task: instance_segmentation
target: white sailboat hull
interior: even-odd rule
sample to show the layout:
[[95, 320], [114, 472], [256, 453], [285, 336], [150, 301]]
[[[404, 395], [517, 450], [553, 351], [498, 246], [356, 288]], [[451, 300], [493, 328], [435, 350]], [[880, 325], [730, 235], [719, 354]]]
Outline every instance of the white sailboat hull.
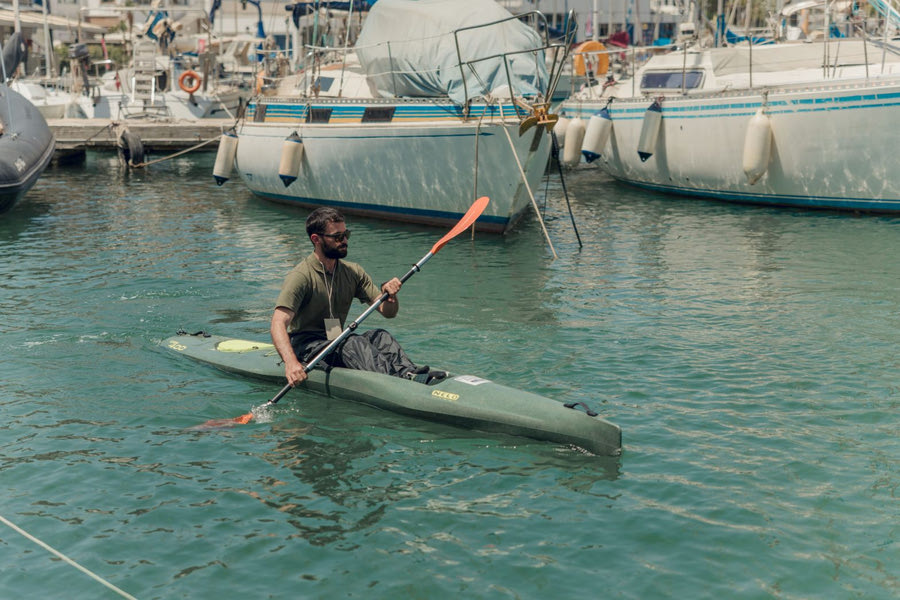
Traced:
[[[742, 89], [672, 93], [657, 96], [630, 94], [626, 97], [583, 99], [571, 98], [564, 103], [563, 115], [586, 120], [608, 105], [613, 130], [597, 163], [617, 180], [669, 193], [756, 204], [879, 212], [900, 212], [900, 155], [896, 151], [896, 132], [900, 126], [900, 75], [865, 78], [862, 67], [856, 67], [854, 77], [832, 77], [829, 81], [790, 83], [763, 80], [765, 73], [754, 75], [762, 84]], [[646, 111], [656, 98], [661, 99], [661, 123], [651, 155], [643, 161], [637, 152]], [[759, 111], [768, 119], [772, 139], [747, 147], [760, 148], [765, 156], [745, 157], [745, 146], [751, 121]], [[746, 174], [745, 165], [754, 163], [763, 167]], [[789, 80], [790, 72], [780, 76]]]
[[[441, 225], [458, 221], [477, 197], [488, 195], [492, 201], [476, 226], [481, 230], [501, 232], [508, 230], [531, 205], [528, 189], [536, 190], [545, 170], [550, 150], [550, 139], [543, 127], [533, 127], [519, 137], [517, 120], [507, 122], [449, 118], [431, 122], [397, 122], [377, 124], [359, 122], [310, 124], [299, 118], [273, 123], [255, 123], [250, 117], [238, 130], [237, 169], [248, 187], [253, 193], [275, 201], [306, 206], [334, 205], [348, 212], [402, 221]], [[286, 187], [278, 174], [283, 141], [295, 131], [305, 145], [297, 179]], [[455, 107], [426, 103], [404, 106], [404, 111], [453, 112]], [[278, 114], [279, 106], [269, 104], [267, 115]]]

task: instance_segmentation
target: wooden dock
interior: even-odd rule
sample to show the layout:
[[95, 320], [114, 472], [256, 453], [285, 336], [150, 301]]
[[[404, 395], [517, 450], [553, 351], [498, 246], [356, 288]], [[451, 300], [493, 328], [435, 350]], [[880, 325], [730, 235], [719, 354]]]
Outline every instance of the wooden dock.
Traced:
[[56, 159], [69, 160], [83, 154], [88, 150], [117, 150], [119, 137], [125, 129], [139, 137], [145, 150], [157, 155], [185, 150], [209, 142], [195, 149], [199, 151], [215, 151], [218, 145], [215, 140], [225, 131], [234, 125], [234, 119], [209, 119], [187, 120], [157, 119], [123, 119], [119, 120], [99, 119], [49, 119], [48, 124], [56, 139]]

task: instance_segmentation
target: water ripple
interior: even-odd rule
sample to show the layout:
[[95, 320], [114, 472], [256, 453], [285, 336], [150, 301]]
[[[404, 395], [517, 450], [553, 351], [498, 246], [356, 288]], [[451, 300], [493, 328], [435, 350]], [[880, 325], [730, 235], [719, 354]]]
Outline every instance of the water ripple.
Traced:
[[[568, 190], [584, 247], [578, 247], [557, 182], [550, 182], [547, 225], [559, 258], [553, 260], [536, 222], [530, 218], [508, 236], [459, 236], [403, 287], [400, 315], [388, 324], [416, 361], [489, 378], [563, 401], [583, 401], [624, 428], [624, 456], [602, 459], [562, 446], [462, 430], [297, 392], [249, 425], [209, 432], [191, 429], [209, 419], [232, 417], [262, 404], [277, 391], [270, 384], [236, 378], [168, 354], [158, 343], [180, 328], [264, 339], [282, 277], [310, 248], [301, 228], [307, 212], [252, 198], [239, 184], [216, 187], [209, 177], [212, 157], [178, 159], [145, 172], [127, 173], [112, 158], [92, 155], [84, 167], [54, 168], [0, 223], [0, 346], [4, 387], [0, 401], [0, 472], [6, 485], [5, 516], [139, 598], [230, 597], [577, 597], [602, 594], [620, 598], [894, 598], [900, 589], [894, 568], [900, 520], [896, 367], [900, 337], [896, 219], [761, 209], [668, 198], [620, 186], [586, 168], [571, 174]], [[98, 585], [21, 538], [3, 536], [10, 564], [0, 584], [0, 597], [96, 597]], [[442, 234], [434, 229], [353, 218], [351, 254], [379, 280], [404, 273]]]

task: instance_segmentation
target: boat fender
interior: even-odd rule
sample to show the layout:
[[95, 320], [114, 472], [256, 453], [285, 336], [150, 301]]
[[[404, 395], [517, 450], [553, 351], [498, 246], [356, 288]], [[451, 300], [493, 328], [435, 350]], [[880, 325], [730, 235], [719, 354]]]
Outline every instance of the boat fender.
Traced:
[[199, 90], [201, 85], [201, 76], [193, 70], [187, 70], [180, 75], [178, 81], [179, 87], [185, 92], [189, 94], [193, 94]]
[[552, 130], [556, 135], [560, 147], [564, 147], [566, 132], [571, 119], [563, 116], [560, 116], [557, 121]]
[[643, 120], [638, 146], [638, 154], [642, 162], [645, 162], [655, 153], [662, 117], [660, 100], [655, 100], [646, 111]]
[[748, 123], [745, 137], [743, 153], [743, 169], [749, 184], [754, 185], [766, 172], [769, 164], [771, 155], [772, 135], [771, 122], [761, 107]]
[[297, 179], [299, 173], [303, 151], [303, 142], [297, 132], [293, 132], [290, 136], [283, 141], [281, 157], [278, 174], [282, 180], [285, 187], [287, 187]]
[[2, 49], [2, 65], [3, 71], [0, 75], [3, 75], [6, 79], [11, 78], [20, 64], [28, 60], [28, 46], [21, 32], [14, 32], [7, 40]]
[[563, 405], [567, 408], [574, 409], [579, 405], [584, 408], [587, 415], [593, 417], [599, 416], [599, 414], [594, 411], [587, 406], [584, 402], [574, 402], [570, 403], [566, 403]]
[[565, 143], [563, 147], [563, 163], [567, 166], [574, 167], [580, 162], [581, 156], [581, 148], [585, 133], [585, 125], [583, 120], [579, 118], [573, 118], [567, 127]]
[[133, 167], [140, 165], [144, 162], [144, 148], [141, 139], [137, 134], [125, 128], [122, 132], [118, 140], [118, 150], [126, 165]]
[[221, 136], [213, 170], [213, 175], [217, 185], [221, 186], [229, 179], [232, 172], [238, 144], [238, 138], [235, 132], [225, 132]]
[[608, 141], [612, 127], [612, 121], [608, 109], [604, 107], [600, 112], [591, 116], [587, 126], [582, 147], [582, 153], [589, 164], [599, 158]]

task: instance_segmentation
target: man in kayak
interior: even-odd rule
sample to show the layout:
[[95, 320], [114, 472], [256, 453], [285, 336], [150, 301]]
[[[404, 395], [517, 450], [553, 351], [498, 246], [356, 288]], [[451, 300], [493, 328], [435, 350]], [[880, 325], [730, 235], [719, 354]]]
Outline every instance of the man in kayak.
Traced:
[[[397, 296], [402, 284], [396, 277], [382, 284], [379, 290], [362, 267], [355, 263], [343, 260], [347, 256], [350, 232], [340, 211], [329, 207], [321, 207], [311, 212], [306, 222], [306, 231], [315, 250], [286, 275], [271, 321], [270, 332], [274, 345], [284, 361], [286, 378], [293, 387], [308, 378], [303, 365], [341, 334], [354, 297], [371, 305], [385, 292], [389, 296], [377, 309], [385, 318], [394, 318], [400, 309]], [[352, 334], [324, 359], [329, 365], [376, 372], [423, 381], [428, 381], [428, 366], [416, 367], [391, 334], [381, 328], [359, 334]]]

